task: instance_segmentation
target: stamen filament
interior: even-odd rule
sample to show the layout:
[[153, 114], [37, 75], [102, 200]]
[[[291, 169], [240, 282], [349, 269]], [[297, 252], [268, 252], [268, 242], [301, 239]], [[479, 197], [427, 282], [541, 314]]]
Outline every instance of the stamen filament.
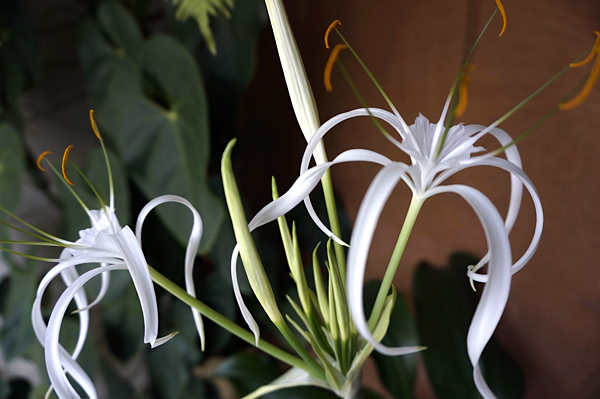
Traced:
[[500, 0], [496, 0], [496, 4], [498, 9], [500, 12], [503, 19], [503, 26], [499, 36], [502, 36], [505, 30], [506, 30], [507, 20], [506, 13], [503, 5]]
[[65, 180], [69, 185], [74, 186], [74, 184], [68, 177], [66, 172], [66, 168], [68, 160], [68, 156], [70, 152], [74, 145], [70, 145], [65, 149], [62, 161], [62, 173]]
[[579, 62], [570, 64], [571, 69], [582, 66], [586, 64], [592, 60], [594, 56], [596, 56], [596, 60], [592, 68], [592, 70], [586, 82], [580, 92], [575, 97], [568, 101], [559, 104], [559, 110], [569, 110], [581, 104], [588, 97], [600, 76], [600, 31], [595, 31], [597, 38], [591, 51], [585, 59]]
[[93, 130], [96, 136], [100, 141], [101, 146], [105, 160], [106, 165], [109, 179], [109, 194], [110, 192], [109, 205], [112, 210], [114, 207], [114, 186], [112, 172], [109, 161], [107, 151], [102, 138], [99, 132], [99, 130], [95, 122], [94, 115], [94, 111], [90, 109], [90, 119]]
[[105, 212], [107, 212], [106, 207], [106, 206], [100, 195], [96, 189], [87, 177], [83, 172], [74, 162], [70, 161], [71, 164], [76, 170], [79, 174], [84, 180], [93, 192], [97, 199], [98, 199], [101, 206]]
[[338, 57], [341, 50], [349, 48], [344, 44], [339, 44], [334, 47], [328, 60], [325, 67], [324, 76], [324, 84], [327, 92], [332, 92], [331, 76], [332, 70], [334, 63]]
[[48, 155], [53, 153], [50, 151], [46, 151], [39, 155], [36, 162], [38, 168], [44, 172], [46, 172], [46, 169], [41, 166], [41, 164], [42, 160]]
[[325, 47], [328, 49], [330, 48], [329, 43], [329, 36], [332, 30], [337, 26], [341, 25], [341, 21], [338, 19], [339, 20], [334, 20], [329, 26], [326, 31], [324, 38]]

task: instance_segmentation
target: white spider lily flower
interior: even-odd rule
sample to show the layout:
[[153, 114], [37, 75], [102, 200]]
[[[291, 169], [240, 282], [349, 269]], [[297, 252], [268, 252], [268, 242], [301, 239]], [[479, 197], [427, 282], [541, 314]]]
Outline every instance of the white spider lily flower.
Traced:
[[[187, 206], [193, 213], [194, 223], [186, 251], [185, 270], [186, 287], [189, 294], [195, 296], [195, 291], [192, 275], [194, 258], [201, 237], [202, 227], [200, 216], [188, 201], [180, 197], [172, 195], [165, 195], [149, 202], [141, 211], [137, 221], [136, 234], [127, 226], [121, 228], [112, 208], [89, 212], [93, 227], [80, 231], [80, 239], [64, 250], [58, 264], [47, 273], [40, 283], [33, 308], [32, 319], [34, 330], [39, 341], [44, 345], [47, 369], [53, 387], [60, 398], [80, 398], [67, 379], [66, 373], [70, 374], [91, 399], [97, 397], [94, 387], [85, 373], [75, 362], [85, 339], [89, 322], [87, 312], [92, 305], [88, 305], [82, 287], [92, 278], [100, 274], [105, 275], [114, 270], [128, 270], [131, 276], [139, 298], [144, 321], [144, 342], [154, 347], [164, 344], [176, 334], [158, 338], [158, 311], [156, 297], [149, 271], [141, 246], [141, 233], [144, 220], [150, 211], [158, 205], [168, 202], [176, 202]], [[68, 306], [74, 298], [80, 315], [80, 334], [75, 351], [70, 356], [59, 344], [60, 328]], [[60, 274], [68, 286], [56, 303], [47, 326], [42, 318], [41, 303], [44, 292], [52, 280]], [[78, 276], [76, 269], [76, 265], [99, 263], [99, 267]], [[193, 309], [193, 314], [203, 347], [204, 335], [202, 321], [198, 312]], [[106, 291], [105, 279], [101, 294]]]
[[[158, 337], [158, 307], [152, 279], [141, 245], [142, 224], [150, 211], [160, 204], [171, 202], [183, 204], [192, 212], [193, 224], [185, 255], [185, 283], [188, 294], [195, 296], [193, 277], [193, 263], [202, 233], [202, 222], [199, 214], [186, 199], [173, 195], [166, 195], [153, 199], [141, 211], [138, 217], [135, 235], [129, 226], [121, 227], [115, 213], [112, 174], [104, 146], [90, 112], [93, 128], [102, 145], [109, 175], [110, 196], [109, 205], [105, 205], [95, 189], [83, 174], [79, 171], [97, 196], [102, 208], [98, 210], [89, 210], [71, 187], [72, 183], [65, 172], [71, 146], [65, 152], [63, 159], [63, 180], [87, 213], [92, 227], [80, 231], [78, 240], [73, 242], [55, 237], [36, 228], [4, 209], [0, 209], [35, 232], [17, 229], [43, 241], [31, 242], [11, 242], [25, 244], [59, 246], [64, 248], [59, 259], [49, 259], [20, 254], [41, 260], [58, 263], [41, 279], [32, 310], [32, 325], [37, 338], [45, 349], [45, 360], [52, 387], [60, 399], [79, 399], [79, 395], [68, 378], [67, 373], [79, 385], [90, 399], [97, 398], [96, 390], [91, 380], [76, 361], [83, 347], [89, 328], [89, 309], [101, 300], [107, 291], [109, 283], [109, 272], [116, 270], [128, 270], [139, 298], [144, 322], [144, 342], [154, 347], [164, 344], [177, 333], [173, 333], [161, 338]], [[79, 333], [76, 345], [71, 354], [60, 345], [60, 329], [68, 307], [74, 299], [79, 319]], [[50, 284], [59, 274], [67, 287], [54, 306], [47, 325], [44, 320], [41, 310], [43, 295]], [[102, 274], [101, 288], [96, 300], [89, 304], [83, 287], [91, 278]], [[198, 310], [192, 309], [201, 344], [204, 349], [204, 333], [202, 321]], [[77, 266], [96, 264], [100, 265], [80, 276]], [[38, 157], [38, 166], [44, 170], [40, 163], [48, 152]], [[54, 167], [49, 163], [47, 164], [60, 176]], [[8, 252], [19, 253], [2, 248]]]
[[[373, 235], [382, 210], [392, 191], [402, 179], [413, 192], [413, 215], [428, 197], [443, 193], [455, 193], [465, 199], [480, 219], [488, 244], [488, 253], [479, 266], [489, 260], [488, 274], [480, 274], [473, 270], [468, 273], [474, 280], [486, 283], [468, 333], [467, 342], [469, 355], [474, 368], [474, 379], [479, 390], [487, 398], [494, 397], [484, 380], [479, 369], [478, 362], [482, 352], [499, 322], [509, 294], [511, 275], [522, 268], [533, 255], [538, 245], [543, 225], [543, 214], [540, 200], [534, 185], [522, 170], [518, 150], [506, 132], [494, 126], [458, 125], [450, 128], [439, 156], [435, 152], [448, 108], [447, 103], [439, 122], [432, 124], [420, 114], [413, 125], [408, 126], [398, 114], [375, 108], [353, 110], [336, 116], [322, 125], [306, 148], [301, 165], [300, 176], [287, 192], [258, 212], [249, 224], [250, 230], [273, 220], [303, 201], [316, 224], [329, 236], [342, 243], [340, 238], [334, 236], [316, 216], [308, 195], [328, 168], [339, 163], [360, 161], [380, 164], [382, 168], [373, 181], [364, 197], [358, 212], [352, 234], [348, 256], [347, 287], [350, 312], [358, 332], [380, 352], [390, 355], [401, 355], [423, 349], [419, 347], [388, 348], [373, 337], [367, 323], [363, 308], [363, 293], [364, 273]], [[308, 168], [316, 143], [335, 126], [343, 121], [360, 116], [370, 116], [387, 122], [398, 134], [398, 138], [388, 137], [395, 146], [410, 156], [411, 165], [393, 161], [382, 155], [366, 149], [352, 149], [339, 154], [333, 161]], [[502, 219], [497, 209], [485, 195], [471, 187], [457, 184], [443, 185], [444, 181], [457, 172], [478, 165], [494, 166], [511, 173], [511, 196], [506, 220]], [[536, 211], [536, 227], [529, 247], [519, 260], [513, 263], [508, 235], [518, 215], [523, 185], [530, 192]], [[497, 157], [492, 153], [472, 156], [484, 150], [473, 144], [485, 134], [491, 134], [505, 149], [506, 159]]]

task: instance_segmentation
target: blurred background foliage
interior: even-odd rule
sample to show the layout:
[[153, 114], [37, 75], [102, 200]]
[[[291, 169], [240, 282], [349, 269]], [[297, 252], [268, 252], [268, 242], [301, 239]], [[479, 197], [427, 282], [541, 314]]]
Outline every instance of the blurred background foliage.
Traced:
[[[257, 62], [255, 48], [259, 35], [266, 30], [266, 11], [262, 0], [180, 0], [171, 3], [146, 0], [90, 1], [79, 23], [78, 56], [87, 101], [108, 144], [115, 185], [117, 212], [121, 225], [134, 223], [136, 214], [147, 201], [161, 194], [178, 194], [193, 202], [204, 220], [204, 233], [196, 264], [196, 281], [200, 299], [230, 318], [241, 322], [233, 296], [229, 274], [229, 258], [235, 241], [224, 205], [218, 167], [221, 153], [227, 142], [237, 135], [241, 99], [254, 74]], [[92, 313], [92, 331], [79, 361], [95, 380], [102, 397], [118, 399], [141, 398], [166, 399], [229, 398], [243, 395], [276, 378], [283, 370], [280, 365], [206, 321], [207, 351], [201, 352], [189, 309], [158, 288], [161, 333], [180, 332], [170, 343], [153, 350], [142, 343], [142, 317], [135, 290], [127, 273], [113, 274], [108, 294]], [[89, 221], [71, 194], [57, 180], [35, 168], [36, 154], [24, 134], [28, 123], [20, 97], [41, 83], [37, 47], [44, 32], [35, 29], [15, 0], [3, 0], [0, 9], [0, 205], [10, 211], [22, 209], [22, 187], [31, 184], [50, 207], [59, 211], [59, 236], [74, 240]], [[458, 254], [445, 269], [420, 264], [415, 275], [413, 301], [407, 301], [399, 294], [385, 345], [425, 345], [429, 347], [422, 356], [434, 389], [440, 398], [478, 398], [466, 349], [466, 332], [478, 297], [469, 287], [463, 271], [474, 260]], [[48, 386], [42, 350], [31, 329], [30, 311], [40, 277], [49, 266], [3, 254], [0, 266], [0, 399], [43, 398]], [[144, 249], [149, 263], [176, 283], [183, 285], [183, 256], [191, 221], [188, 209], [175, 205], [162, 205], [148, 220], [144, 235]], [[419, 355], [394, 358], [373, 354], [383, 387], [381, 394], [396, 398], [412, 398]], [[519, 369], [495, 342], [484, 352], [484, 370], [493, 387], [505, 399], [522, 397], [524, 382]], [[257, 238], [266, 267], [276, 281], [276, 294], [282, 298], [291, 292], [292, 280], [279, 266], [286, 263], [280, 243]], [[94, 147], [80, 165], [104, 198], [108, 197], [107, 175], [101, 151]], [[300, 209], [290, 215], [296, 222], [309, 264], [312, 248], [324, 239]], [[268, 398], [334, 398], [330, 392], [304, 388], [271, 393]], [[72, 348], [76, 339], [77, 317], [66, 318], [63, 332], [65, 348]], [[96, 199], [75, 176], [77, 192], [93, 210]], [[54, 287], [45, 302], [47, 316], [62, 287]], [[369, 309], [377, 288], [376, 282], [366, 286], [366, 304]], [[263, 337], [279, 342], [267, 323]], [[365, 389], [361, 394], [364, 398], [381, 398], [379, 394]], [[9, 237], [8, 227], [0, 224], [0, 237]], [[258, 304], [247, 298], [255, 314], [261, 314]], [[316, 208], [323, 210], [316, 194]], [[346, 231], [350, 224], [342, 217]], [[89, 288], [91, 296], [99, 287]]]

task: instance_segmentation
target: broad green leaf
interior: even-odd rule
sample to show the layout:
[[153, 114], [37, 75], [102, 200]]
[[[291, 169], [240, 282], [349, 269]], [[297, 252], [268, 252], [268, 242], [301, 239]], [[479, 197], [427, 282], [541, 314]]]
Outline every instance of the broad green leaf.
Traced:
[[201, 32], [211, 53], [216, 54], [217, 52], [216, 44], [211, 30], [209, 16], [213, 16], [219, 13], [229, 17], [231, 8], [233, 7], [233, 0], [172, 0], [172, 3], [177, 7], [176, 16], [179, 19], [184, 20], [190, 17], [194, 18], [197, 22]]
[[[429, 377], [439, 399], [470, 398], [477, 399], [481, 397], [473, 383], [473, 369], [467, 354], [466, 341], [468, 329], [476, 306], [478, 294], [472, 291], [466, 274], [467, 266], [478, 262], [473, 257], [462, 254], [455, 254], [450, 258], [449, 267], [437, 268], [424, 263], [418, 265], [414, 278], [414, 298], [419, 332], [422, 343], [429, 348], [422, 353]], [[500, 347], [493, 338], [482, 355], [482, 370], [490, 387], [500, 399], [514, 399], [522, 397], [524, 384], [523, 376], [518, 366]]]
[[0, 293], [3, 297], [1, 312], [3, 321], [0, 330], [0, 343], [6, 360], [10, 360], [16, 357], [22, 356], [32, 344], [38, 344], [31, 326], [31, 310], [35, 296], [38, 281], [36, 271], [29, 262], [23, 262], [25, 267], [14, 265], [10, 265], [10, 275], [4, 280], [0, 286]]
[[[386, 356], [375, 351], [371, 354], [375, 360], [381, 381], [386, 388], [396, 399], [409, 399], [413, 397], [413, 390], [416, 377], [417, 355], [413, 354], [402, 356]], [[419, 340], [416, 323], [402, 295], [398, 295], [392, 312], [388, 329], [382, 343], [388, 346], [416, 346], [422, 344]], [[371, 281], [365, 285], [365, 309], [372, 309], [380, 285], [380, 281]]]
[[[175, 194], [186, 198], [198, 209], [204, 221], [204, 231], [200, 252], [204, 253], [210, 248], [218, 232], [224, 216], [222, 206], [207, 185], [207, 168], [210, 152], [207, 106], [202, 79], [193, 58], [181, 44], [166, 36], [155, 36], [147, 40], [140, 40], [134, 29], [124, 29], [113, 34], [118, 45], [107, 39], [108, 31], [115, 31], [119, 21], [124, 20], [124, 10], [117, 6], [112, 21], [110, 13], [96, 22], [86, 22], [80, 48], [88, 88], [100, 127], [114, 145], [129, 170], [131, 177], [148, 199], [165, 194]], [[174, 204], [167, 204], [157, 208], [159, 217], [172, 234], [183, 244], [187, 243], [191, 219], [189, 210], [182, 206]]]
[[179, 399], [184, 393], [186, 387], [190, 381], [190, 365], [188, 357], [188, 346], [184, 340], [176, 336], [167, 343], [149, 351], [147, 357], [149, 370], [153, 388], [153, 392], [157, 393], [158, 398], [163, 399]]
[[23, 181], [23, 175], [25, 164], [25, 159], [22, 142], [17, 131], [8, 122], [0, 123], [0, 141], [2, 144], [0, 147], [0, 205], [9, 210], [14, 210], [20, 202], [21, 198], [21, 189]]
[[26, 4], [13, 0], [5, 1], [0, 2], [0, 120], [8, 120], [18, 126], [23, 124], [18, 102], [19, 96], [26, 90], [33, 85], [37, 71], [37, 54], [33, 29], [21, 9]]

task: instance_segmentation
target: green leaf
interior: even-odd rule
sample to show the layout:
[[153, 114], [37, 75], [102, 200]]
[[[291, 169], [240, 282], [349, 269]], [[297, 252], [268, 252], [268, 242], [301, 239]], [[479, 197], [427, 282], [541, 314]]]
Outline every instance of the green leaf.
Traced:
[[14, 210], [20, 202], [21, 198], [21, 192], [25, 161], [23, 146], [17, 130], [10, 124], [5, 122], [0, 124], [0, 143], [3, 143], [0, 147], [0, 205], [9, 210]]
[[160, 399], [179, 399], [184, 393], [185, 387], [190, 383], [190, 366], [188, 354], [188, 346], [184, 340], [176, 336], [165, 344], [150, 350], [147, 357], [151, 380], [153, 385], [153, 391], [157, 393]]
[[24, 262], [26, 266], [22, 267], [15, 265], [10, 265], [10, 273], [0, 286], [0, 294], [4, 297], [2, 309], [1, 310], [3, 322], [0, 331], [0, 343], [6, 360], [10, 360], [16, 357], [22, 356], [32, 344], [38, 344], [31, 326], [31, 310], [35, 296], [38, 282], [36, 270], [28, 264], [30, 262]]
[[[200, 212], [205, 227], [199, 252], [205, 253], [213, 244], [224, 217], [222, 206], [208, 187], [207, 172], [210, 151], [207, 104], [202, 79], [195, 63], [188, 50], [172, 38], [160, 35], [141, 41], [133, 28], [116, 31], [119, 21], [132, 19], [123, 17], [125, 10], [116, 6], [113, 14], [108, 14], [96, 23], [85, 23], [80, 50], [88, 88], [100, 127], [117, 149], [135, 183], [148, 199], [165, 194], [176, 194], [188, 199]], [[189, 209], [175, 204], [166, 204], [157, 208], [158, 215], [169, 231], [182, 244], [186, 245], [191, 225]], [[112, 43], [106, 36], [117, 38]]]
[[216, 45], [210, 26], [209, 16], [213, 16], [219, 13], [228, 17], [230, 16], [230, 10], [233, 6], [233, 0], [172, 0], [172, 2], [177, 8], [176, 17], [179, 19], [184, 20], [190, 17], [194, 18], [197, 22], [201, 32], [211, 53], [216, 54], [217, 52]]
[[[394, 398], [409, 399], [413, 397], [413, 390], [416, 377], [417, 355], [413, 354], [401, 356], [387, 356], [374, 351], [372, 355], [375, 361], [382, 382], [386, 389], [392, 394]], [[390, 324], [382, 343], [387, 346], [420, 346], [416, 323], [409, 310], [406, 302], [402, 296], [398, 294], [390, 319]], [[365, 285], [365, 309], [372, 309], [381, 281], [371, 281]]]
[[[430, 380], [439, 399], [466, 398], [481, 398], [473, 382], [473, 368], [468, 357], [466, 345], [467, 333], [477, 301], [477, 294], [471, 290], [466, 274], [467, 266], [477, 263], [477, 259], [463, 254], [455, 254], [450, 258], [449, 267], [437, 268], [424, 263], [418, 265], [414, 278], [414, 298], [418, 327], [422, 342], [428, 349], [422, 352]], [[501, 348], [493, 338], [482, 355], [482, 370], [491, 389], [501, 399], [512, 399], [521, 398], [523, 394], [524, 382], [523, 376], [518, 366]]]

